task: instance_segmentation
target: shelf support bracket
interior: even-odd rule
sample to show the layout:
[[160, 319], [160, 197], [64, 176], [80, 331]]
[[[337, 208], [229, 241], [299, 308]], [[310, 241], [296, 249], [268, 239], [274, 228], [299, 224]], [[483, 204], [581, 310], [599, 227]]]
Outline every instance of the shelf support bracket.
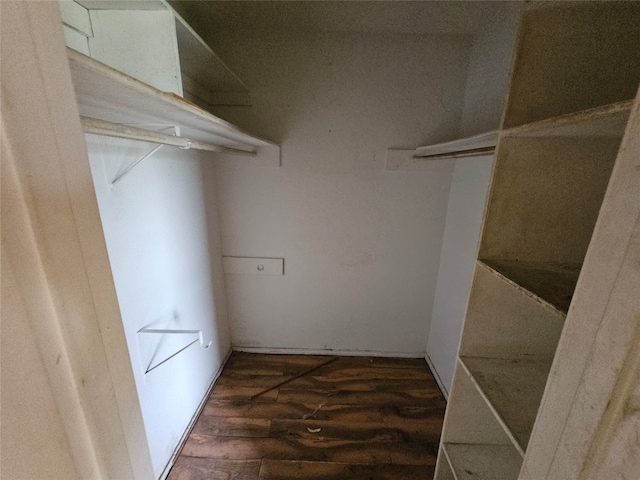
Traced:
[[111, 189], [112, 189], [125, 177], [137, 166], [146, 159], [150, 157], [166, 145], [162, 144], [159, 144], [149, 152], [136, 161], [130, 165], [123, 171], [112, 181], [110, 185]]
[[145, 370], [145, 375], [152, 371], [184, 351], [192, 345], [198, 342], [203, 349], [208, 349], [211, 345], [213, 341], [205, 342], [202, 330], [190, 329], [165, 329], [143, 328], [137, 331], [138, 335], [143, 334], [179, 335], [188, 335], [197, 334], [198, 338], [189, 343], [185, 346], [156, 363], [154, 364], [153, 357]]

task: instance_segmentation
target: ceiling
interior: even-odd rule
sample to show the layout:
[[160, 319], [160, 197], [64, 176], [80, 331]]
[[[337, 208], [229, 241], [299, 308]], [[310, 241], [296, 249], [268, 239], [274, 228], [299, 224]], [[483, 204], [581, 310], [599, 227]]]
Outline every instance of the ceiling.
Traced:
[[269, 1], [239, 1], [221, 0], [217, 1], [169, 0], [170, 4], [188, 21], [200, 29], [217, 31], [231, 29], [276, 30], [298, 30], [310, 32], [376, 32], [381, 33], [474, 35], [481, 28], [486, 20], [499, 13], [505, 2], [493, 1], [404, 1], [400, 0], [380, 1], [365, 0], [357, 1], [287, 1], [283, 0]]

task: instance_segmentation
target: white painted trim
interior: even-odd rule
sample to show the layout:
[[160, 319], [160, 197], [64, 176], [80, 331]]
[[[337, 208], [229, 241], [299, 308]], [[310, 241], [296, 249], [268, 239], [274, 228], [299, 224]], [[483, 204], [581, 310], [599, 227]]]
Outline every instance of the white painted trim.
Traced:
[[496, 146], [498, 138], [498, 130], [472, 136], [441, 143], [424, 146], [416, 148], [414, 154], [414, 158], [419, 158], [425, 160], [434, 155], [450, 154], [454, 156], [466, 151], [487, 148], [491, 148]]
[[433, 364], [428, 354], [426, 354], [425, 359], [435, 379], [437, 384], [446, 400], [448, 401], [449, 393]]
[[331, 356], [370, 356], [396, 358], [425, 358], [425, 352], [395, 352], [368, 350], [333, 350], [321, 349], [289, 348], [253, 347], [247, 346], [236, 345], [232, 346], [232, 351], [237, 351], [251, 353], [274, 354], [324, 355]]
[[216, 372], [203, 398], [196, 409], [190, 421], [175, 448], [167, 464], [160, 475], [159, 480], [165, 480], [168, 476], [191, 433], [196, 423], [203, 411], [215, 385], [226, 365], [233, 351], [233, 350], [230, 346], [225, 358]]
[[[68, 438], [69, 448], [81, 478], [129, 478], [144, 480], [154, 478], [149, 450], [103, 234], [70, 74], [68, 69], [61, 20], [56, 2], [4, 2], [2, 6], [2, 99], [4, 148], [11, 148], [15, 177], [2, 176], [2, 196], [6, 196], [5, 182], [15, 180], [14, 209], [2, 200], [2, 224], [20, 228], [3, 228], [3, 250], [20, 268], [16, 276], [35, 322], [34, 334], [43, 362], [51, 368], [47, 372]], [[5, 109], [6, 101], [21, 107]], [[2, 170], [9, 166], [8, 160], [2, 157]], [[38, 130], [38, 142], [33, 141], [33, 130]], [[5, 218], [15, 218], [15, 224], [5, 223]]]
[[455, 159], [442, 159], [432, 160], [427, 162], [418, 160], [414, 158], [416, 150], [402, 149], [387, 149], [385, 170], [392, 171], [398, 170], [403, 171], [416, 171], [437, 172], [452, 173], [455, 165]]

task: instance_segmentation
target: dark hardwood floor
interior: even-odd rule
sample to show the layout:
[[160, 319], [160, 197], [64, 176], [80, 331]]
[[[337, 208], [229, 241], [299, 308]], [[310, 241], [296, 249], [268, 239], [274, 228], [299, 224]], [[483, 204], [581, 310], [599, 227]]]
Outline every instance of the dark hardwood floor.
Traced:
[[329, 359], [323, 356], [269, 355], [233, 352], [169, 476], [169, 480], [395, 480], [432, 479], [446, 402], [424, 360], [369, 357], [344, 357], [252, 400], [250, 396]]

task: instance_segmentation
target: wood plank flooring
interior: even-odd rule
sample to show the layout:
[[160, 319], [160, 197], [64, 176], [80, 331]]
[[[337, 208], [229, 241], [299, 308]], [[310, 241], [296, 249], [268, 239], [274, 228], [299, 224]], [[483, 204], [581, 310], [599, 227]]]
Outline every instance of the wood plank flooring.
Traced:
[[368, 357], [344, 357], [252, 400], [250, 396], [327, 360], [325, 356], [269, 355], [234, 352], [227, 363], [169, 476], [169, 480], [421, 480], [432, 479], [446, 403], [424, 360]]

